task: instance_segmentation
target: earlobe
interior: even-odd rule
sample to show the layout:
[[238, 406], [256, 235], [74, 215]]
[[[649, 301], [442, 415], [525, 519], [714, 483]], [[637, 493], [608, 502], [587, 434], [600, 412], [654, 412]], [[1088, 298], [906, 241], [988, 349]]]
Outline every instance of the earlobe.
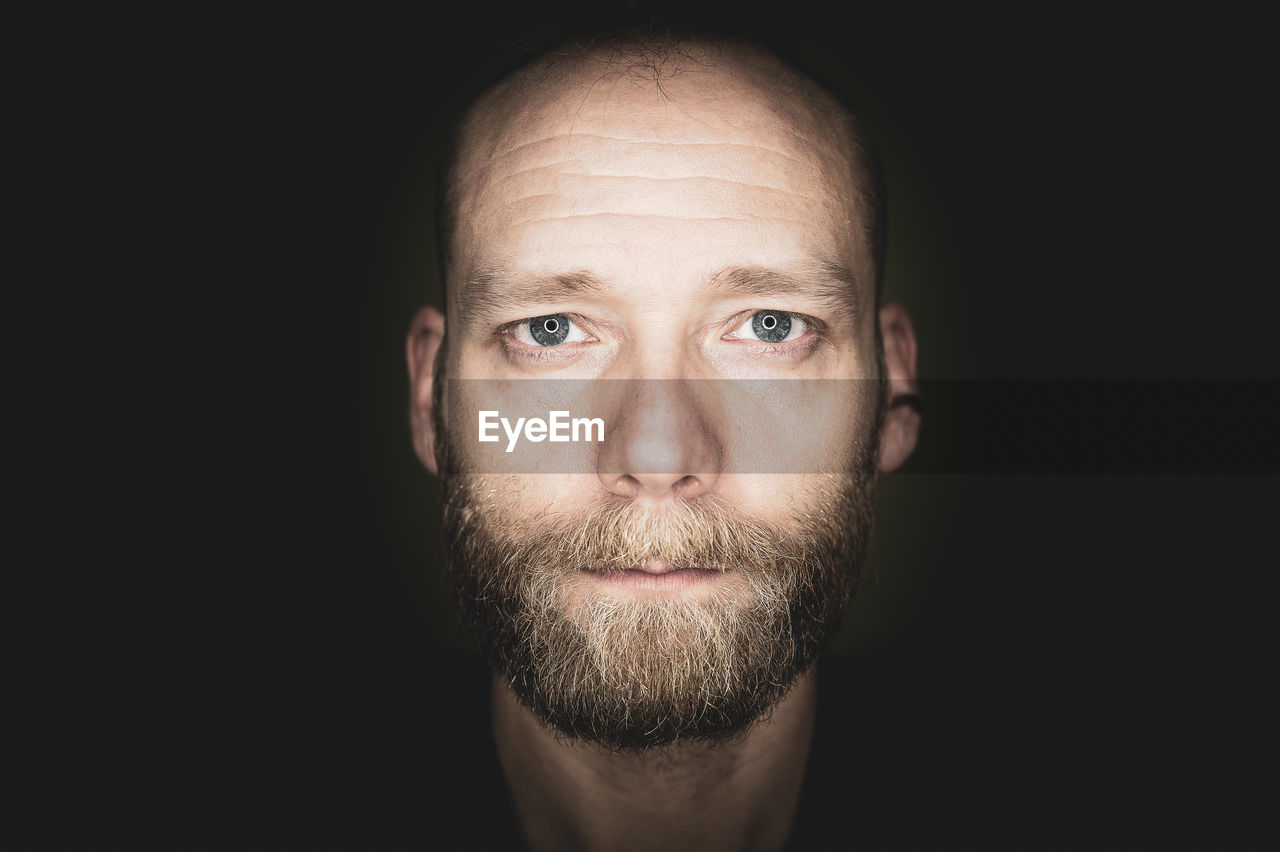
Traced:
[[417, 455], [429, 472], [438, 476], [438, 467], [435, 455], [436, 441], [433, 414], [433, 401], [435, 366], [444, 337], [445, 317], [436, 307], [427, 306], [419, 310], [412, 321], [406, 343], [406, 353], [410, 390], [410, 422], [413, 445]]
[[880, 307], [879, 318], [888, 384], [888, 407], [881, 436], [879, 466], [880, 472], [889, 472], [901, 466], [911, 454], [917, 443], [922, 420], [919, 402], [916, 368], [917, 349], [914, 333], [909, 316], [904, 306], [895, 302]]

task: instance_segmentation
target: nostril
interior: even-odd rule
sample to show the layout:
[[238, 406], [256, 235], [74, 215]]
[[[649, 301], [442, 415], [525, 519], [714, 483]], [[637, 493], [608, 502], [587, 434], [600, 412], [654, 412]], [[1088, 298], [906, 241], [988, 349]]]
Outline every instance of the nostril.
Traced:
[[673, 484], [672, 491], [675, 496], [682, 498], [691, 498], [695, 496], [703, 490], [703, 483], [699, 478], [693, 475], [686, 475]]
[[616, 480], [615, 491], [626, 497], [635, 497], [644, 491], [644, 486], [640, 481], [630, 474], [623, 474]]

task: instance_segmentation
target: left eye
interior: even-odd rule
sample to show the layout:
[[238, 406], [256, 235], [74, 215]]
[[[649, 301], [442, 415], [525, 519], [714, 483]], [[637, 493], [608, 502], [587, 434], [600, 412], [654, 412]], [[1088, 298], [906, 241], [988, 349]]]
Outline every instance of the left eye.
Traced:
[[731, 333], [733, 337], [749, 340], [753, 339], [770, 343], [777, 343], [795, 339], [803, 335], [807, 327], [805, 321], [798, 316], [784, 311], [766, 310], [757, 312]]
[[587, 339], [586, 333], [564, 314], [554, 314], [520, 321], [512, 330], [517, 340], [527, 345], [545, 347], [554, 347], [566, 342], [581, 342]]

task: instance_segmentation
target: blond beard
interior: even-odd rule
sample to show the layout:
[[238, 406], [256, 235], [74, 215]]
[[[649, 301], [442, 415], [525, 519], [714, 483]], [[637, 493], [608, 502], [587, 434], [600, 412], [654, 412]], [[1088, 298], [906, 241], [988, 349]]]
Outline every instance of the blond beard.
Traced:
[[[763, 716], [813, 662], [852, 599], [874, 520], [874, 474], [813, 476], [802, 505], [792, 506], [790, 523], [783, 529], [742, 513], [710, 494], [678, 503], [654, 515], [626, 498], [610, 498], [583, 514], [518, 518], [497, 506], [483, 476], [445, 474], [445, 518], [451, 576], [459, 605], [489, 663], [526, 707], [561, 734], [618, 749], [645, 749], [686, 740], [721, 742], [734, 738]], [[624, 571], [652, 560], [727, 573], [691, 595], [635, 595], [604, 590], [589, 574]]]

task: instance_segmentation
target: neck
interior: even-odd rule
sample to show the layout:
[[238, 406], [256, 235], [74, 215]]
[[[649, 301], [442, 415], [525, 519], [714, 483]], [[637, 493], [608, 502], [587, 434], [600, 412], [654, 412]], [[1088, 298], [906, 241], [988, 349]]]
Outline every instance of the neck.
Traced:
[[525, 834], [532, 849], [633, 849], [766, 850], [783, 848], [795, 812], [814, 723], [817, 683], [812, 669], [795, 683], [766, 720], [756, 723], [743, 737], [722, 745], [681, 744], [642, 754], [621, 754], [560, 736], [537, 720], [497, 678], [493, 683], [493, 720], [497, 748]]

